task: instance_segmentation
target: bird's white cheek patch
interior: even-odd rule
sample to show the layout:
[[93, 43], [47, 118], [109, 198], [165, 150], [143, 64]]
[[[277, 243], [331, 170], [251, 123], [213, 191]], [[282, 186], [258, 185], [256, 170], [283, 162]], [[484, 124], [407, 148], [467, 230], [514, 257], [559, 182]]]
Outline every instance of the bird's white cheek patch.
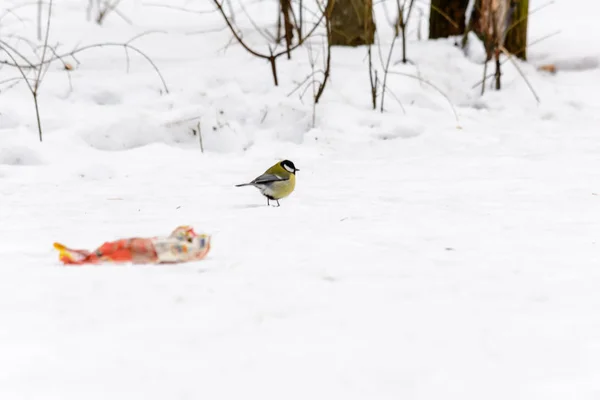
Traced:
[[289, 167], [289, 166], [285, 164], [283, 165], [284, 169], [285, 169], [289, 172], [292, 173], [295, 171]]

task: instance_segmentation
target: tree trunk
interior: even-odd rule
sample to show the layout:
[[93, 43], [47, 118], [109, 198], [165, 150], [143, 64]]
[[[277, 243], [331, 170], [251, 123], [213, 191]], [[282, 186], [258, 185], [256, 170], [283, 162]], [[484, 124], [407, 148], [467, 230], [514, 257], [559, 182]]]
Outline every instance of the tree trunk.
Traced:
[[[373, 17], [373, 0], [330, 0], [328, 4], [328, 11], [331, 29], [330, 36], [330, 44], [336, 46], [354, 46], [365, 45], [374, 43], [375, 24]], [[329, 9], [332, 3], [333, 7]]]
[[467, 29], [465, 32], [466, 34], [471, 31], [473, 32], [483, 41], [482, 37], [484, 30], [481, 21], [481, 11], [483, 4], [483, 0], [475, 0], [475, 2], [470, 15], [468, 24]]
[[465, 16], [469, 0], [432, 0], [431, 5], [429, 23], [429, 39], [443, 38], [451, 36], [464, 34], [465, 28]]
[[527, 32], [529, 1], [527, 0], [514, 0], [515, 7], [511, 22], [510, 29], [507, 33], [505, 44], [505, 48], [512, 54], [526, 61]]
[[291, 15], [291, 0], [280, 0], [280, 7], [283, 19], [284, 31], [284, 36], [286, 45], [287, 53], [287, 58], [290, 59], [291, 57], [290, 49], [292, 45], [294, 26], [292, 22]]

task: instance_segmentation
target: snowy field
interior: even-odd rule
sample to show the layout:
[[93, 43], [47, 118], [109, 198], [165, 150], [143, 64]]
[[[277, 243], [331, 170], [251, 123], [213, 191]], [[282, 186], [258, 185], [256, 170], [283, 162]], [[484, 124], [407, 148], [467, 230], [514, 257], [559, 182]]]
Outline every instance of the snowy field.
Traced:
[[[589, 400], [600, 398], [600, 35], [596, 0], [559, 0], [530, 16], [529, 42], [560, 32], [530, 47], [528, 63], [518, 63], [541, 100], [539, 105], [513, 65], [504, 63], [502, 92], [472, 88], [482, 77], [482, 49], [472, 40], [467, 57], [451, 40], [418, 40], [418, 12], [409, 26], [408, 56], [417, 66], [399, 64], [401, 43], [396, 41], [391, 70], [423, 76], [447, 94], [459, 115], [457, 121], [447, 100], [431, 87], [406, 77], [390, 74], [384, 112], [372, 111], [365, 49], [333, 48], [332, 78], [314, 111], [310, 88], [293, 91], [311, 72], [307, 46], [278, 61], [280, 86], [274, 87], [268, 62], [253, 57], [236, 44], [209, 0], [122, 1], [118, 13], [109, 14], [102, 26], [86, 20], [86, 0], [55, 0], [49, 42], [63, 52], [93, 43], [122, 43], [144, 32], [154, 31], [130, 43], [149, 55], [166, 79], [167, 95], [156, 72], [143, 57], [119, 47], [92, 49], [67, 59], [75, 68], [68, 74], [58, 61], [45, 74], [39, 97], [44, 136], [40, 144], [31, 96], [23, 82], [5, 81], [18, 76], [18, 70], [2, 65], [0, 71], [0, 179], [0, 400], [360, 399]], [[164, 235], [182, 223], [213, 235], [211, 254], [201, 262], [171, 266], [117, 266], [65, 267], [59, 264], [53, 241], [88, 249], [117, 237]], [[276, 161], [290, 158], [299, 169], [296, 191], [275, 209], [253, 188], [233, 187], [258, 175]], [[26, 0], [3, 0], [0, 4], [0, 38], [27, 53], [36, 36], [36, 7]], [[245, 9], [261, 27], [273, 26], [276, 12], [272, 1], [245, 1]], [[236, 20], [250, 46], [268, 54], [268, 41], [258, 34], [235, 0]], [[384, 60], [393, 38], [381, 4], [377, 10], [378, 33]], [[310, 45], [319, 69], [323, 59], [320, 37]], [[191, 130], [200, 123], [204, 153]], [[556, 64], [556, 75], [537, 70], [543, 64]], [[169, 4], [204, 12], [192, 13], [156, 5]], [[420, 22], [421, 36], [427, 38], [427, 11]], [[376, 67], [383, 73], [378, 49], [374, 48]], [[530, 0], [532, 10], [547, 3], [542, 0]]]

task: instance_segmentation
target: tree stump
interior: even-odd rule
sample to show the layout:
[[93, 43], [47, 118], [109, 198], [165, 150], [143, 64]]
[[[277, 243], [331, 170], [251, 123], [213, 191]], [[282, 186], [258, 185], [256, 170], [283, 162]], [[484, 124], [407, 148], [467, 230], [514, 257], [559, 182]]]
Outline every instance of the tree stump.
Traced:
[[445, 38], [451, 36], [464, 34], [465, 28], [465, 16], [469, 0], [432, 0], [431, 5], [429, 23], [429, 39]]
[[[372, 0], [334, 0], [328, 4], [328, 17], [330, 20], [330, 44], [334, 46], [357, 46], [370, 44], [374, 44], [375, 24], [373, 17], [373, 4]], [[333, 7], [329, 8], [332, 3]]]
[[507, 51], [519, 58], [526, 60], [527, 34], [528, 21], [529, 1], [527, 0], [513, 0], [515, 8], [511, 21], [510, 27], [506, 37], [504, 45]]

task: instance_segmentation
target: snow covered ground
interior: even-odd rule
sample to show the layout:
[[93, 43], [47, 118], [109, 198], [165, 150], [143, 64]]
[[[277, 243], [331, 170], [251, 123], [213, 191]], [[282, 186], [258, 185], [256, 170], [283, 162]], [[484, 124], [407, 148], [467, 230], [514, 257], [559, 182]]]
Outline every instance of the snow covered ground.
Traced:
[[[423, 76], [448, 94], [460, 117], [457, 123], [447, 100], [429, 86], [399, 75], [390, 76], [388, 84], [399, 101], [387, 94], [385, 112], [371, 111], [365, 49], [334, 49], [331, 81], [314, 115], [310, 92], [300, 99], [301, 89], [289, 95], [311, 71], [306, 47], [278, 61], [280, 87], [273, 86], [269, 65], [236, 46], [217, 13], [187, 13], [136, 0], [124, 0], [118, 8], [133, 24], [111, 13], [101, 27], [85, 19], [87, 1], [55, 1], [49, 42], [63, 50], [95, 43], [120, 43], [149, 30], [156, 31], [131, 42], [151, 57], [164, 75], [170, 94], [165, 93], [154, 69], [141, 57], [130, 51], [129, 74], [123, 48], [93, 49], [78, 55], [80, 65], [69, 75], [55, 62], [47, 72], [39, 96], [45, 141], [39, 144], [33, 104], [24, 84], [0, 87], [0, 400], [143, 399], [600, 399], [600, 98], [600, 34], [595, 19], [600, 8], [594, 0], [560, 0], [534, 14], [530, 20], [530, 42], [561, 29], [559, 34], [529, 48], [529, 63], [519, 63], [542, 101], [539, 106], [512, 64], [504, 64], [503, 91], [472, 89], [482, 75], [481, 49], [473, 42], [467, 58], [450, 40], [418, 41], [413, 19], [407, 55], [419, 66], [395, 64], [393, 70]], [[205, 261], [177, 266], [102, 266], [69, 268], [59, 265], [52, 241], [88, 249], [118, 237], [163, 235], [182, 223], [213, 235], [213, 249]], [[234, 188], [283, 158], [292, 159], [299, 169], [296, 192], [274, 209], [252, 188]], [[16, 9], [0, 21], [0, 38], [27, 50], [12, 34], [35, 40], [35, 5]], [[271, 1], [244, 3], [258, 25], [272, 24], [275, 11]], [[237, 20], [251, 46], [268, 52], [267, 44], [238, 9]], [[392, 39], [381, 7], [377, 16], [384, 59]], [[161, 1], [196, 10], [212, 10], [212, 1]], [[19, 75], [16, 69], [0, 67], [0, 82]], [[200, 120], [205, 153], [191, 131]], [[559, 67], [556, 75], [536, 70], [549, 62]], [[28, 1], [4, 0], [1, 11]], [[400, 60], [400, 42], [396, 43], [392, 63]], [[320, 38], [311, 45], [315, 56], [321, 52]], [[531, 0], [532, 10], [546, 2]], [[426, 14], [420, 29], [426, 38]]]

